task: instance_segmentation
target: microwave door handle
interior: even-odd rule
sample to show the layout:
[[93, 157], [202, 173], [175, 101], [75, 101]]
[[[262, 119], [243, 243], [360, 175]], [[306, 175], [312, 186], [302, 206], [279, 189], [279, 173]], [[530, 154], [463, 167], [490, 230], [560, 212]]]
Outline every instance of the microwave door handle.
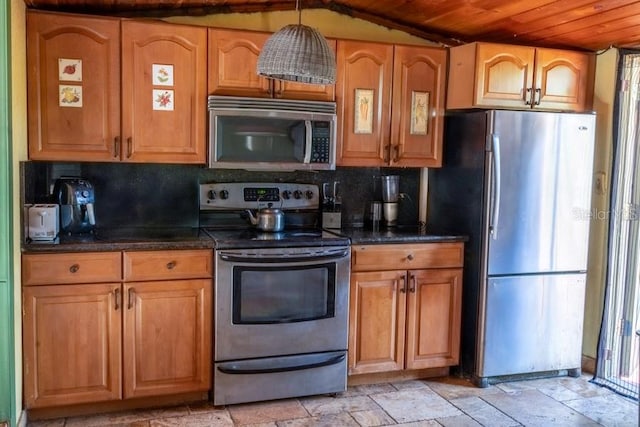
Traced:
[[308, 164], [311, 162], [312, 146], [312, 128], [310, 120], [305, 120], [305, 142], [306, 140], [305, 149], [305, 154], [304, 158], [303, 163]]

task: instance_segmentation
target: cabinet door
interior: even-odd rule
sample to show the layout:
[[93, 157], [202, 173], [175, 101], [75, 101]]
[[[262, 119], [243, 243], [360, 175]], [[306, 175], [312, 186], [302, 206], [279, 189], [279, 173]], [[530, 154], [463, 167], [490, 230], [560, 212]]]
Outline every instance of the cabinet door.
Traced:
[[28, 116], [28, 133], [29, 159], [37, 160], [110, 161], [116, 157], [116, 139], [120, 134], [120, 21], [112, 19], [92, 18], [27, 11]]
[[208, 90], [209, 94], [238, 96], [261, 97], [272, 97], [272, 85], [271, 80], [257, 75], [257, 63], [260, 52], [269, 35], [268, 33], [215, 29], [209, 29], [209, 55]]
[[462, 269], [435, 269], [431, 270], [410, 270], [408, 281], [406, 369], [417, 369], [452, 366], [458, 364], [459, 357], [460, 336]]
[[140, 162], [205, 164], [206, 159], [206, 135], [205, 131], [206, 109], [207, 37], [206, 28], [170, 24], [123, 21], [122, 26], [122, 151], [121, 156], [123, 161]]
[[589, 89], [592, 85], [592, 77], [594, 56], [589, 54], [571, 51], [548, 49], [537, 49], [536, 54], [534, 107], [538, 108], [574, 111], [586, 111], [591, 109], [592, 97]]
[[406, 303], [406, 271], [384, 271], [380, 272], [355, 273], [351, 275], [350, 301], [349, 340], [349, 374], [358, 374], [402, 370], [404, 354]]
[[393, 95], [391, 129], [391, 144], [390, 165], [395, 166], [427, 167], [442, 166], [442, 138], [444, 118], [445, 85], [446, 67], [446, 51], [442, 49], [405, 46], [396, 46], [394, 54]]
[[341, 40], [338, 42], [337, 63], [337, 80], [336, 89], [338, 96], [338, 115], [339, 119], [337, 164], [343, 166], [388, 166], [390, 146], [389, 138], [390, 132], [391, 97], [393, 54], [393, 45]]
[[27, 408], [36, 408], [121, 399], [121, 299], [119, 283], [102, 284], [37, 286], [23, 288], [23, 317], [24, 379], [25, 403]]
[[211, 382], [210, 378], [212, 361], [211, 350], [211, 279], [126, 283], [124, 287], [124, 350], [123, 354], [124, 372], [124, 397], [127, 398], [209, 390]]
[[526, 107], [526, 103], [532, 100], [535, 49], [530, 47], [481, 43], [477, 44], [475, 95], [475, 106], [498, 107], [508, 107], [521, 108]]

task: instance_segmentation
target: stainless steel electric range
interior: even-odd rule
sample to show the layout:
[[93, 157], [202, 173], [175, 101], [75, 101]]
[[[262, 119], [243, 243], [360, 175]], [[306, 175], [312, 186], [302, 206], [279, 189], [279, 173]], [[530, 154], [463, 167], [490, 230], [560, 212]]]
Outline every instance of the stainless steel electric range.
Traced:
[[[345, 391], [347, 378], [348, 304], [350, 265], [350, 247], [348, 239], [318, 228], [320, 191], [317, 185], [289, 183], [213, 183], [200, 185], [200, 211], [201, 227], [215, 240], [214, 347], [213, 401], [215, 405], [221, 405]], [[283, 210], [285, 219], [284, 230], [277, 232], [260, 231], [250, 224], [245, 211], [268, 208]]]

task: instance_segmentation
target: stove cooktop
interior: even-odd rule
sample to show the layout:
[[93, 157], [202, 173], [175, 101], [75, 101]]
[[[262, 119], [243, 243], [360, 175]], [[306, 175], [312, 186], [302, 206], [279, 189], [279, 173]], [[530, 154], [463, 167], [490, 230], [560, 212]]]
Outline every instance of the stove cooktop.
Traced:
[[238, 229], [231, 230], [227, 229], [212, 229], [204, 228], [205, 232], [215, 241], [216, 248], [228, 249], [235, 248], [283, 247], [324, 246], [338, 246], [350, 244], [350, 238], [322, 229], [299, 229], [285, 230], [281, 232], [263, 232], [254, 228]]

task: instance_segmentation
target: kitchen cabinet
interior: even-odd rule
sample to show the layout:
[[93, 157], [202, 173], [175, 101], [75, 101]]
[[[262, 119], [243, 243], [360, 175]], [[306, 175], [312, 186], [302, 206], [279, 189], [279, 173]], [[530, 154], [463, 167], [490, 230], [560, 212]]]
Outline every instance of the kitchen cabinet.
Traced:
[[207, 38], [205, 28], [154, 22], [143, 22], [32, 11], [27, 11], [27, 38], [29, 159], [36, 160], [81, 161], [107, 161], [204, 164], [206, 160], [206, 72]]
[[211, 356], [212, 256], [211, 250], [181, 250], [177, 251], [125, 251], [123, 255], [124, 277], [125, 282], [123, 290], [126, 300], [124, 312], [123, 330], [124, 398], [209, 390], [211, 383]]
[[122, 395], [121, 382], [121, 364], [122, 310], [120, 289], [121, 285], [121, 255], [117, 252], [23, 255], [23, 340], [24, 398], [26, 408], [39, 408], [120, 399]]
[[341, 40], [338, 44], [337, 67], [337, 83], [340, 144], [339, 144], [337, 164], [344, 166], [391, 166], [434, 167], [441, 166], [442, 140], [447, 51], [443, 49], [427, 47], [395, 45]]
[[172, 251], [154, 251], [24, 254], [22, 258], [23, 284], [23, 335], [25, 404], [27, 408], [40, 408], [119, 400], [137, 397], [167, 395], [209, 390], [210, 386], [211, 338], [212, 250], [176, 250]]
[[429, 243], [425, 244], [412, 244], [368, 245], [352, 247], [352, 267], [350, 305], [349, 348], [349, 375], [381, 372], [445, 367], [458, 364], [460, 334], [463, 249], [463, 243]]
[[[218, 29], [210, 28], [208, 33], [209, 43], [209, 64], [208, 93], [216, 95], [295, 99], [329, 101], [335, 101], [335, 85], [315, 85], [269, 79], [258, 75], [257, 70], [258, 57], [266, 41], [271, 35], [270, 33], [236, 30]], [[336, 40], [327, 40], [329, 44], [335, 51], [336, 47]]]
[[477, 42], [450, 48], [450, 58], [447, 103], [447, 109], [484, 108], [506, 108], [552, 110], [584, 112], [592, 110], [592, 104], [595, 57], [591, 54], [574, 51]]

